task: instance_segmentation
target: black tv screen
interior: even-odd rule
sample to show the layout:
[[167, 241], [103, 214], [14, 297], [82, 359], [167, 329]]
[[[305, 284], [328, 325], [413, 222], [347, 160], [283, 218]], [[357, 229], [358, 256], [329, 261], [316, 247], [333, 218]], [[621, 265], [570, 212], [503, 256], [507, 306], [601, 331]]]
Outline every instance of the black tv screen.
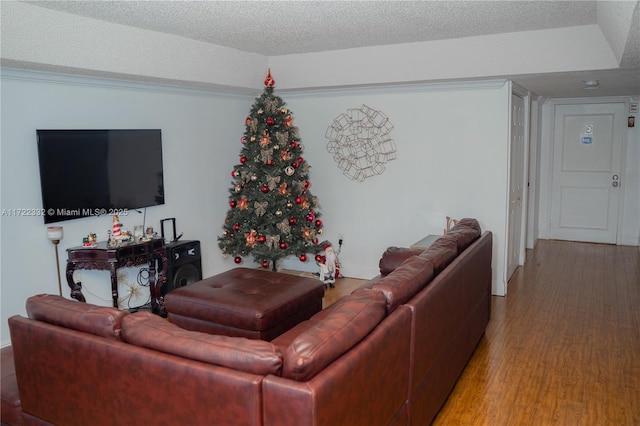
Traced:
[[162, 146], [161, 129], [145, 129], [123, 130], [116, 130], [37, 130], [37, 139], [44, 222], [49, 223], [90, 216], [120, 214], [125, 209], [135, 209], [164, 204]]

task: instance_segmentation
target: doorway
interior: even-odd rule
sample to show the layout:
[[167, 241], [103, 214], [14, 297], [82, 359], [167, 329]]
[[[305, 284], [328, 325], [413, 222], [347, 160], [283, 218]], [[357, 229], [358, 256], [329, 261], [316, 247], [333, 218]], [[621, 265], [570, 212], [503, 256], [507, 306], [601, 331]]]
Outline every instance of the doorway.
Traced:
[[507, 282], [519, 266], [524, 264], [524, 236], [523, 215], [525, 172], [526, 123], [525, 99], [516, 93], [512, 93], [511, 98], [510, 160], [509, 167], [509, 202], [507, 248]]
[[622, 157], [625, 103], [560, 104], [555, 106], [554, 114], [553, 149], [550, 214], [550, 235], [552, 239], [616, 244], [617, 239], [622, 179]]

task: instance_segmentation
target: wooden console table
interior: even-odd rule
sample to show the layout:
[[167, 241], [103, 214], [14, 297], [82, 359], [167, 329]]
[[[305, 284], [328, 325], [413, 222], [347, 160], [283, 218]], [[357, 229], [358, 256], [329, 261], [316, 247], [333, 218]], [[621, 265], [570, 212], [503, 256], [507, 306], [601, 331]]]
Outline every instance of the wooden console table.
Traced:
[[[73, 281], [73, 272], [78, 269], [94, 270], [109, 270], [111, 278], [111, 283], [113, 306], [118, 308], [118, 293], [117, 270], [122, 267], [131, 267], [145, 264], [149, 264], [149, 282], [152, 312], [161, 315], [165, 316], [164, 302], [160, 290], [166, 279], [168, 264], [166, 250], [162, 239], [155, 239], [150, 241], [118, 247], [109, 248], [106, 241], [99, 242], [96, 247], [88, 247], [80, 246], [67, 249], [68, 255], [66, 270], [66, 276], [68, 284], [71, 289], [71, 297], [81, 302], [87, 302], [82, 292], [82, 283]], [[159, 272], [156, 278], [156, 265], [159, 265]]]

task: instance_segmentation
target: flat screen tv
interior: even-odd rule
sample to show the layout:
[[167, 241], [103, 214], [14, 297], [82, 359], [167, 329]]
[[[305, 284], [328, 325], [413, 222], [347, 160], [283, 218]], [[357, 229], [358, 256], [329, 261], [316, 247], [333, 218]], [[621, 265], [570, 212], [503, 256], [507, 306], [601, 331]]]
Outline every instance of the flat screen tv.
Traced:
[[37, 130], [37, 140], [44, 223], [50, 223], [90, 216], [122, 214], [123, 210], [135, 209], [164, 204], [163, 165], [161, 129], [118, 129], [116, 130]]

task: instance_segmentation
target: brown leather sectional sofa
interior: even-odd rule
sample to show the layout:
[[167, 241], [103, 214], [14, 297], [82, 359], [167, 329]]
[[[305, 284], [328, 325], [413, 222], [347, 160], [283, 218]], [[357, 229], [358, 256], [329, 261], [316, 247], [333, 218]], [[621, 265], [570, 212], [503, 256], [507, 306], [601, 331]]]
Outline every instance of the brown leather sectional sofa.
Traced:
[[448, 396], [482, 336], [490, 317], [492, 233], [481, 233], [477, 221], [466, 218], [424, 252], [408, 253], [390, 248], [381, 259], [383, 275], [269, 342], [186, 331], [155, 315], [142, 312], [131, 314], [108, 307], [98, 307], [48, 295], [34, 296], [27, 301], [27, 318], [15, 316], [9, 320], [23, 424], [88, 425], [156, 424], [171, 425], [429, 425]]

